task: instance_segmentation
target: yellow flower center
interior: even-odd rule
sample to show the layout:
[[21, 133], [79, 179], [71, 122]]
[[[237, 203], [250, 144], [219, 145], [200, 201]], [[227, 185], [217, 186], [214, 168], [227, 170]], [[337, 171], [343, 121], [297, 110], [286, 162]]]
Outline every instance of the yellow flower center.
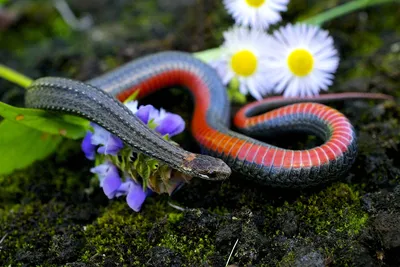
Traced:
[[264, 5], [265, 0], [246, 0], [246, 3], [250, 6], [256, 8], [260, 7], [263, 3]]
[[254, 53], [248, 50], [241, 50], [233, 55], [230, 62], [231, 66], [231, 67], [236, 74], [240, 76], [249, 76], [253, 74], [256, 70], [257, 66], [257, 58]]
[[287, 59], [287, 63], [289, 67], [289, 68], [294, 75], [301, 76], [305, 76], [307, 75], [312, 71], [314, 63], [314, 59], [311, 53], [308, 51], [304, 49], [295, 49], [295, 50], [291, 52]]

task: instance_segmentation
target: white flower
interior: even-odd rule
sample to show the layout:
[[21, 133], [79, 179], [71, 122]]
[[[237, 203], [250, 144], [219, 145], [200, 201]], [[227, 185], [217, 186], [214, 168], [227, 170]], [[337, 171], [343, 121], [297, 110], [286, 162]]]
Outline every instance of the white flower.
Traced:
[[282, 93], [284, 90], [284, 96], [290, 97], [294, 96], [298, 96], [302, 97], [316, 95], [322, 90], [327, 90], [332, 83], [334, 75], [339, 63], [339, 57], [337, 51], [334, 47], [334, 41], [327, 31], [321, 29], [317, 26], [302, 24], [289, 25], [280, 28], [274, 32], [268, 51], [269, 55], [267, 76], [266, 79], [269, 83], [270, 88], [275, 88], [275, 93]]
[[267, 90], [265, 78], [265, 66], [266, 62], [265, 49], [268, 45], [269, 39], [268, 35], [259, 30], [236, 27], [224, 33], [224, 42], [221, 48], [222, 54], [220, 59], [211, 63], [211, 64], [217, 71], [221, 77], [224, 84], [228, 84], [233, 78], [237, 78], [240, 84], [239, 90], [242, 94], [246, 94], [249, 92], [254, 98], [259, 99], [268, 92]]
[[281, 20], [279, 12], [286, 11], [289, 0], [224, 0], [224, 5], [228, 12], [232, 15], [238, 25], [249, 26], [260, 29], [267, 29], [270, 25], [275, 23]]

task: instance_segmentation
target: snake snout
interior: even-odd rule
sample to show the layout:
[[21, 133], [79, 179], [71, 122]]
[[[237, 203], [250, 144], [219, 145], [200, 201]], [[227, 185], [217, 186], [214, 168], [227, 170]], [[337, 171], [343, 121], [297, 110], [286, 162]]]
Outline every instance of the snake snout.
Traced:
[[199, 155], [191, 154], [191, 158], [187, 158], [185, 165], [186, 168], [190, 168], [194, 176], [204, 179], [209, 180], [223, 180], [227, 178], [231, 175], [231, 170], [229, 166], [225, 162], [220, 159], [216, 158], [206, 155]]
[[227, 178], [231, 175], [231, 170], [229, 166], [226, 163], [219, 159], [215, 159], [218, 161], [212, 166], [215, 168], [210, 168], [208, 173], [207, 174], [208, 178], [211, 180], [223, 180]]

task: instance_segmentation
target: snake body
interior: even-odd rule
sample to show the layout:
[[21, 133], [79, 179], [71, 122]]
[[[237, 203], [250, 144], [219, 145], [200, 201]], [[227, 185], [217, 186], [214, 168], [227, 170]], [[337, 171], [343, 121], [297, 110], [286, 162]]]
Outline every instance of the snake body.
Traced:
[[[155, 158], [184, 173], [206, 179], [224, 179], [230, 175], [230, 168], [251, 178], [270, 185], [282, 187], [303, 187], [324, 183], [337, 177], [348, 171], [355, 159], [357, 149], [354, 129], [346, 117], [337, 110], [315, 102], [340, 98], [385, 98], [378, 94], [357, 94], [327, 95], [322, 97], [305, 99], [274, 97], [244, 107], [235, 118], [235, 124], [248, 135], [275, 134], [288, 131], [303, 132], [318, 136], [324, 141], [323, 145], [307, 150], [290, 150], [277, 147], [229, 130], [230, 104], [225, 88], [216, 72], [208, 65], [186, 53], [178, 52], [163, 52], [135, 60], [115, 70], [84, 83], [62, 78], [41, 78], [32, 83], [26, 95], [26, 106], [36, 108], [72, 113], [86, 118], [100, 125], [120, 138], [134, 150]], [[172, 86], [183, 86], [189, 89], [194, 98], [195, 106], [191, 129], [194, 137], [208, 156], [188, 152], [166, 141], [145, 125], [128, 109], [121, 102], [139, 88], [139, 98], [163, 88]], [[262, 110], [279, 107], [262, 115], [253, 116]]]

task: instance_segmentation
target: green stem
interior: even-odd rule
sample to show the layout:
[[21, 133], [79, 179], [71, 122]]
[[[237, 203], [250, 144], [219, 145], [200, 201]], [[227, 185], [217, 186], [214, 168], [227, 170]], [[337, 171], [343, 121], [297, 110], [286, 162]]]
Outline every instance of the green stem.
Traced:
[[352, 1], [344, 4], [331, 9], [310, 18], [300, 21], [302, 23], [312, 24], [317, 25], [321, 25], [326, 22], [341, 16], [359, 9], [364, 8], [375, 5], [380, 4], [392, 2], [396, 2], [400, 3], [400, 1], [398, 0], [354, 0]]
[[0, 78], [3, 78], [9, 81], [19, 85], [25, 88], [29, 86], [32, 82], [33, 80], [24, 75], [13, 70], [1, 64], [0, 65]]

